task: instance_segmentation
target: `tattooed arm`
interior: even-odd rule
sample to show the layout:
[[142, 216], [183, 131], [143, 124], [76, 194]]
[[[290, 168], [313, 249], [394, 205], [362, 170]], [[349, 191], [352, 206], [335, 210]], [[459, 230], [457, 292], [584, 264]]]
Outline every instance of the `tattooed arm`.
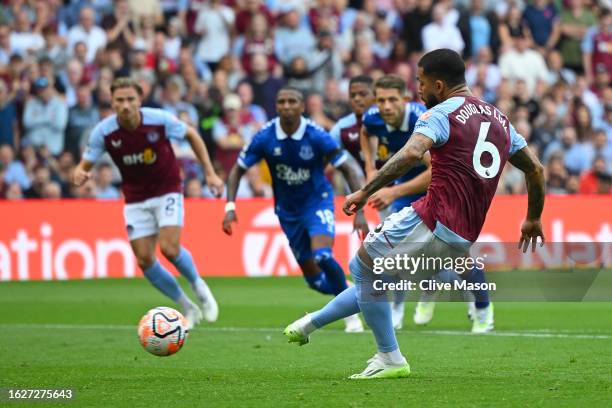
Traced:
[[375, 178], [368, 183], [364, 188], [348, 196], [343, 208], [344, 212], [348, 215], [352, 215], [356, 211], [362, 208], [367, 201], [368, 197], [405, 173], [417, 164], [421, 162], [425, 153], [433, 146], [433, 140], [430, 138], [418, 133], [414, 133], [403, 148], [392, 156], [378, 172]]
[[509, 158], [509, 162], [524, 173], [527, 186], [528, 202], [527, 217], [521, 228], [521, 237], [519, 243], [519, 249], [522, 245], [523, 253], [527, 250], [531, 242], [533, 251], [535, 251], [535, 246], [539, 236], [543, 245], [545, 240], [540, 219], [543, 210], [545, 197], [545, 187], [544, 170], [542, 165], [538, 159], [528, 147], [524, 147]]
[[525, 147], [509, 158], [509, 162], [524, 173], [527, 186], [528, 196], [528, 208], [527, 219], [533, 220], [540, 219], [543, 210], [545, 193], [544, 184], [543, 166], [538, 159], [528, 147]]

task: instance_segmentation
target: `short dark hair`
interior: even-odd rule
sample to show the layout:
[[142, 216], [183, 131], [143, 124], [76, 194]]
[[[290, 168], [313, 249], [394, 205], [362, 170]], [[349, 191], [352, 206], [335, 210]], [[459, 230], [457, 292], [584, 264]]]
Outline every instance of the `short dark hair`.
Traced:
[[449, 49], [439, 49], [427, 53], [422, 57], [418, 63], [418, 67], [423, 69], [424, 74], [432, 78], [441, 80], [447, 84], [450, 88], [460, 85], [465, 84], [465, 63], [458, 53]]
[[349, 88], [354, 84], [360, 83], [366, 85], [371, 88], [374, 82], [372, 78], [366, 75], [359, 75], [352, 77], [349, 82]]
[[131, 78], [127, 77], [119, 77], [114, 80], [111, 85], [111, 94], [114, 94], [115, 90], [126, 88], [133, 88], [138, 94], [141, 98], [144, 94], [142, 88], [139, 83], [135, 80]]
[[401, 95], [406, 94], [407, 90], [406, 83], [403, 79], [398, 76], [394, 75], [385, 75], [380, 78], [374, 82], [374, 91], [378, 88], [385, 89], [397, 89]]
[[278, 97], [278, 94], [283, 91], [289, 91], [294, 92], [299, 95], [299, 99], [302, 101], [304, 101], [304, 93], [299, 89], [295, 87], [287, 85], [283, 85], [279, 90], [276, 97]]

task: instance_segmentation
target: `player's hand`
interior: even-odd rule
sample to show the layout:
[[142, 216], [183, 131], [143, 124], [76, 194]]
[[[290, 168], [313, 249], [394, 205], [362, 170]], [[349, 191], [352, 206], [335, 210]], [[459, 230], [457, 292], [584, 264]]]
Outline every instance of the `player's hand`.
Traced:
[[536, 244], [539, 236], [541, 239], [540, 247], [544, 245], [545, 239], [544, 235], [542, 231], [542, 225], [540, 220], [525, 220], [521, 227], [521, 236], [518, 247], [520, 249], [525, 253], [528, 250], [530, 242], [532, 246], [532, 252], [535, 252]]
[[369, 199], [368, 204], [372, 207], [379, 211], [383, 210], [389, 206], [396, 198], [395, 190], [391, 187], [386, 187], [381, 189], [372, 195]]
[[360, 240], [363, 241], [369, 232], [369, 226], [366, 219], [363, 211], [358, 211], [355, 216], [354, 219], [354, 231], [357, 231], [359, 236]]
[[83, 185], [84, 183], [92, 177], [92, 173], [90, 172], [85, 171], [79, 168], [77, 168], [74, 172], [72, 181], [74, 185], [79, 186]]
[[215, 196], [216, 197], [220, 197], [223, 193], [225, 185], [221, 178], [216, 175], [217, 174], [213, 174], [206, 177], [206, 182], [210, 190]]
[[367, 202], [368, 197], [367, 197], [366, 193], [361, 190], [359, 190], [347, 196], [345, 202], [343, 206], [343, 210], [346, 215], [351, 216], [355, 214], [359, 210], [363, 208]]
[[235, 211], [228, 211], [227, 213], [226, 211], [223, 221], [223, 230], [226, 234], [231, 236], [232, 234], [232, 223], [236, 222], [237, 224], [237, 217]]

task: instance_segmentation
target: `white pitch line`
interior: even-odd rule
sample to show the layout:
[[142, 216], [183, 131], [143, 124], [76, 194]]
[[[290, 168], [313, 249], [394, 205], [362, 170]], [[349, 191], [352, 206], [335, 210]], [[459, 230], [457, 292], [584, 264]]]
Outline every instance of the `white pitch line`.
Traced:
[[[548, 339], [552, 338], [569, 339], [588, 339], [586, 340], [599, 339], [608, 340], [612, 339], [612, 335], [608, 334], [582, 334], [562, 332], [556, 332], [546, 329], [547, 330], [534, 332], [524, 331], [494, 331], [483, 336], [492, 337], [512, 337], [535, 338], [543, 338]], [[8, 330], [13, 329], [64, 330], [136, 330], [136, 325], [88, 325], [66, 324], [0, 324], [0, 328]], [[208, 327], [203, 326], [195, 331], [200, 332], [200, 331], [221, 332], [248, 332], [281, 333], [282, 328], [262, 327], [216, 327], [212, 326]], [[403, 331], [399, 333], [403, 333], [413, 335], [432, 335], [455, 336], [476, 336], [467, 331], [441, 330], [417, 330], [415, 331]], [[325, 329], [325, 333], [343, 333], [343, 331], [338, 329]]]
[[[517, 337], [540, 338], [556, 338], [579, 339], [612, 339], [612, 336], [608, 335], [577, 334], [560, 333], [550, 332], [515, 332], [495, 331], [490, 333], [485, 334], [485, 336], [504, 337]], [[428, 334], [439, 335], [476, 336], [468, 331], [433, 330], [431, 331], [420, 331], [421, 333]]]

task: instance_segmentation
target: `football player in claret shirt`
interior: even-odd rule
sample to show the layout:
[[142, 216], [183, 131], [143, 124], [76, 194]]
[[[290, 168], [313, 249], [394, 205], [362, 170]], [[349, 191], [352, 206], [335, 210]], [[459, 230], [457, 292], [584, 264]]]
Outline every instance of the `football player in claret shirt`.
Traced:
[[[465, 65], [458, 53], [448, 49], [440, 49], [425, 54], [418, 63], [418, 91], [428, 110], [420, 117], [408, 142], [385, 164], [365, 187], [347, 197], [343, 209], [347, 215], [353, 214], [366, 204], [370, 196], [420, 163], [427, 152], [431, 153], [432, 177], [425, 196], [385, 219], [382, 225], [370, 233], [350, 263], [350, 271], [356, 284], [339, 294], [323, 308], [290, 324], [284, 333], [290, 341], [302, 345], [308, 343], [310, 333], [359, 309], [373, 332], [378, 349], [362, 372], [352, 375], [351, 379], [401, 378], [410, 375], [410, 366], [400, 350], [393, 328], [391, 308], [384, 296], [386, 291], [376, 287], [381, 275], [374, 272], [375, 262], [388, 259], [399, 252], [413, 258], [425, 256], [429, 259], [458, 259], [468, 256], [470, 248], [478, 238], [497, 188], [502, 169], [508, 161], [525, 173], [528, 195], [527, 216], [521, 227], [520, 245], [525, 252], [531, 243], [533, 252], [539, 237], [544, 244], [541, 220], [545, 197], [543, 167], [527, 146], [525, 139], [517, 133], [506, 116], [494, 106], [473, 96], [465, 82]], [[461, 277], [469, 283], [478, 285], [478, 275], [467, 269]], [[382, 271], [388, 278], [397, 280], [398, 268]], [[476, 319], [486, 321], [490, 310], [486, 309], [477, 312]], [[436, 264], [424, 271], [430, 274], [438, 272]], [[399, 271], [402, 279], [408, 276]]]
[[[329, 134], [317, 125], [302, 116], [304, 109], [304, 98], [299, 90], [289, 87], [283, 87], [276, 96], [276, 106], [278, 117], [268, 122], [254, 137], [250, 144], [244, 148], [228, 178], [226, 211], [222, 229], [230, 236], [232, 232], [232, 225], [237, 219], [235, 199], [240, 179], [248, 168], [265, 159], [271, 173], [275, 204], [275, 211], [295, 257], [310, 288], [324, 294], [337, 295], [347, 288], [345, 273], [333, 256], [332, 249], [335, 233], [334, 198], [332, 186], [326, 178], [324, 172], [328, 163], [342, 172], [351, 190], [356, 191], [361, 185], [357, 167], [347, 160], [347, 154]], [[363, 332], [363, 326], [356, 312], [345, 315], [346, 332]], [[355, 219], [355, 227], [365, 234], [369, 230], [363, 212], [357, 212]]]
[[[376, 175], [378, 169], [404, 146], [411, 137], [418, 119], [427, 110], [423, 104], [407, 100], [407, 86], [404, 80], [396, 76], [388, 75], [380, 78], [373, 85], [376, 104], [364, 113], [360, 135], [362, 151], [368, 182]], [[423, 156], [423, 162], [415, 166], [391, 184], [379, 190], [370, 197], [369, 204], [378, 210], [382, 221], [390, 214], [398, 212], [424, 196], [431, 179], [431, 159], [428, 153]], [[487, 290], [480, 290], [476, 293], [478, 300], [471, 292], [466, 290], [463, 295], [468, 301], [468, 317], [473, 320], [472, 331], [476, 333], [493, 330], [493, 318], [492, 313], [486, 328], [474, 320], [476, 309], [489, 307], [488, 294]], [[428, 324], [433, 318], [437, 290], [422, 290], [413, 318], [416, 325]], [[395, 330], [401, 329], [403, 325], [406, 292], [395, 290], [393, 294], [392, 315]], [[430, 279], [439, 282], [448, 282], [461, 281], [456, 272], [445, 269]], [[484, 270], [476, 269], [474, 273], [479, 274], [484, 281]]]
[[[129, 240], [137, 261], [145, 276], [158, 290], [181, 306], [191, 328], [203, 318], [210, 322], [216, 321], [218, 316], [218, 306], [209, 288], [200, 276], [189, 251], [179, 243], [184, 219], [184, 209], [182, 187], [178, 163], [174, 155], [170, 139], [187, 139], [204, 169], [209, 188], [218, 195], [222, 193], [224, 184], [214, 171], [205, 145], [196, 130], [163, 110], [141, 107], [142, 90], [138, 83], [128, 78], [117, 78], [111, 86], [113, 114], [103, 120], [93, 129], [85, 152], [73, 175], [73, 183], [80, 186], [91, 177], [91, 169], [104, 152], [108, 152], [120, 171], [122, 178], [122, 190], [125, 197], [124, 218]], [[156, 259], [155, 250], [158, 242], [162, 253], [190, 283], [199, 303], [195, 303], [185, 294], [172, 274]]]

